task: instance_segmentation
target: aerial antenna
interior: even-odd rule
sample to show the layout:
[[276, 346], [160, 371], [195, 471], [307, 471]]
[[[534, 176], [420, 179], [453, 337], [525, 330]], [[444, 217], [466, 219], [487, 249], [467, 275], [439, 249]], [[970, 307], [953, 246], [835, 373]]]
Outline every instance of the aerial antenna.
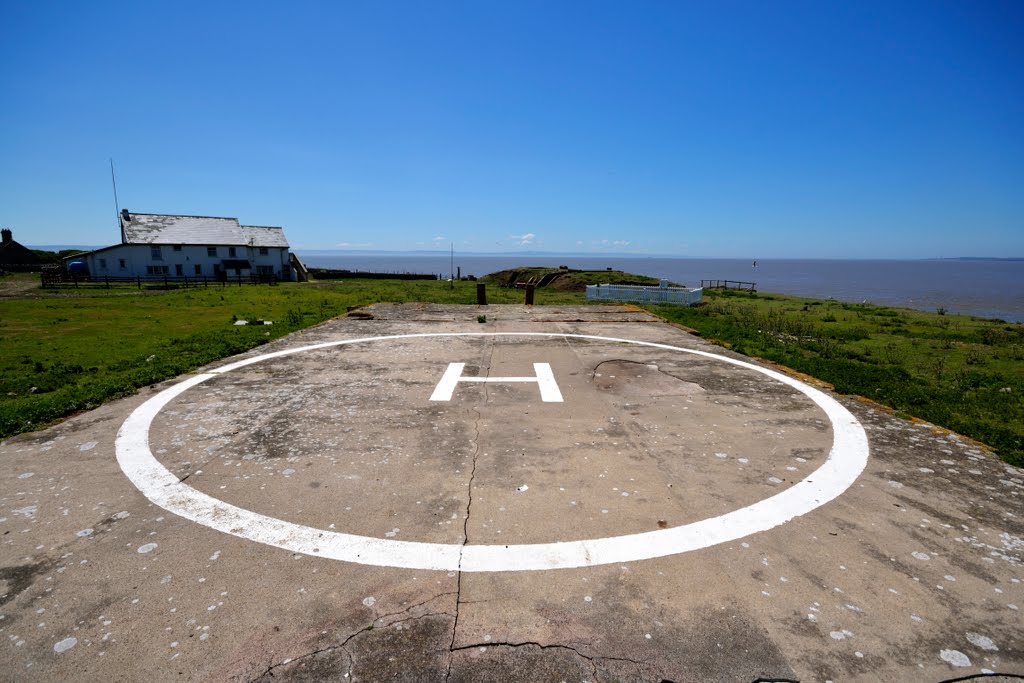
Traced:
[[114, 168], [113, 161], [111, 156], [110, 161], [111, 175], [112, 179], [113, 193], [115, 201], [115, 215], [118, 221], [118, 225], [120, 226], [120, 212], [117, 194], [116, 189], [116, 181], [114, 172]]

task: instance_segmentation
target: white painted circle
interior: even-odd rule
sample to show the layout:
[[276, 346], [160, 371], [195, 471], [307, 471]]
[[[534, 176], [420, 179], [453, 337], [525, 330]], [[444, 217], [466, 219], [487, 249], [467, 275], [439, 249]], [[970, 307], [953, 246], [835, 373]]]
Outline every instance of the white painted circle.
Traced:
[[[118, 463], [131, 481], [151, 502], [179, 516], [232, 535], [302, 554], [370, 565], [416, 569], [481, 572], [538, 570], [582, 567], [655, 558], [705, 548], [768, 530], [809, 512], [834, 499], [847, 490], [867, 466], [868, 442], [863, 427], [848, 410], [824, 393], [784, 374], [725, 356], [658, 343], [580, 334], [508, 332], [504, 333], [430, 333], [381, 336], [321, 343], [251, 357], [189, 378], [157, 394], [137, 408], [120, 427], [115, 444]], [[606, 538], [536, 544], [502, 545], [467, 545], [426, 543], [366, 537], [295, 524], [234, 506], [187, 486], [155, 459], [149, 447], [149, 429], [154, 418], [169, 402], [187, 390], [214, 377], [262, 361], [308, 351], [359, 343], [433, 337], [482, 337], [567, 338], [631, 344], [693, 354], [753, 370], [803, 392], [829, 416], [833, 430], [833, 445], [824, 464], [802, 481], [773, 496], [727, 514], [667, 529]]]

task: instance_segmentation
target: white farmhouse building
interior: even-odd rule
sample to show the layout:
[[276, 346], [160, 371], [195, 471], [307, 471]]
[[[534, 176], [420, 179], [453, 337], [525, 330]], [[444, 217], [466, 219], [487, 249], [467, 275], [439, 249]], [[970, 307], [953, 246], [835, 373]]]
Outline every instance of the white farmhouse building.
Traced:
[[74, 261], [85, 262], [91, 277], [160, 278], [231, 278], [255, 276], [288, 281], [297, 279], [288, 244], [281, 227], [243, 226], [234, 218], [131, 213], [125, 208], [120, 215], [122, 243], [65, 258], [65, 266]]

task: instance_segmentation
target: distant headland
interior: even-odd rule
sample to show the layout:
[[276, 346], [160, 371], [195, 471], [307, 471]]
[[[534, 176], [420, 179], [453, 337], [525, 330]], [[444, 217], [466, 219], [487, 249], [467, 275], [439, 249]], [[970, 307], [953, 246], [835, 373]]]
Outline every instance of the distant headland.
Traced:
[[994, 261], [1007, 262], [1005, 261], [1015, 262], [1024, 261], [1024, 257], [976, 257], [962, 256], [960, 257], [941, 257], [933, 260], [971, 261]]

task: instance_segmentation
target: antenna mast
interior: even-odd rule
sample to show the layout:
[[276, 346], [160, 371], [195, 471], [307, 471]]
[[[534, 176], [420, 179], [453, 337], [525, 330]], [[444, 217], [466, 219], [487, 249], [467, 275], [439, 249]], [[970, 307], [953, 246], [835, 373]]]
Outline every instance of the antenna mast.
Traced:
[[114, 167], [113, 162], [111, 157], [110, 160], [110, 164], [112, 181], [114, 200], [115, 198], [115, 205], [116, 217], [118, 221], [118, 225], [120, 226], [120, 212], [116, 189], [116, 181], [114, 171]]

